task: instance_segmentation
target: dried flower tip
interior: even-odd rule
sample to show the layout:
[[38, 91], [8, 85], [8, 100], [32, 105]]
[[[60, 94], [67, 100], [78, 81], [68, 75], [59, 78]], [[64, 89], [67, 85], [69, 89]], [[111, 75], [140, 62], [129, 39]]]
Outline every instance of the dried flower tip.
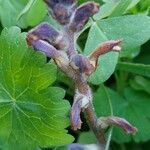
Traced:
[[[29, 31], [27, 35], [27, 39], [28, 43], [32, 43], [32, 40], [34, 40], [40, 39], [46, 41], [58, 49], [64, 49], [66, 46], [67, 45], [65, 40], [63, 36], [55, 29], [52, 27], [47, 23], [41, 23], [41, 24], [34, 28], [30, 31]], [[32, 39], [31, 38], [32, 36]]]
[[108, 41], [104, 43], [103, 43], [95, 49], [93, 53], [91, 54], [90, 55], [90, 60], [97, 60], [99, 56], [109, 52], [112, 51], [120, 51], [121, 48], [120, 45], [122, 41], [120, 40], [110, 40], [112, 41]]
[[89, 2], [83, 5], [78, 8], [77, 9], [75, 12], [74, 16], [69, 26], [70, 30], [74, 31], [72, 32], [77, 32], [81, 30], [87, 22], [89, 18], [90, 17], [92, 16], [99, 11], [99, 4], [98, 4], [94, 2]]
[[115, 51], [120, 52], [121, 51], [121, 47], [119, 46], [115, 46], [115, 48], [114, 46], [112, 50]]
[[69, 23], [70, 21], [70, 19], [76, 7], [76, 1], [74, 0], [56, 0], [58, 1], [54, 0], [44, 0], [47, 5], [49, 9], [49, 11], [53, 18], [57, 20], [60, 24], [65, 25]]
[[104, 43], [103, 43], [95, 49], [93, 53], [91, 53], [89, 57], [90, 61], [90, 62], [93, 66], [95, 69], [96, 69], [98, 61], [99, 56], [109, 52], [112, 51], [120, 52], [121, 50], [120, 43], [121, 45], [121, 40], [112, 41], [114, 40], [110, 41], [108, 41]]
[[112, 125], [116, 125], [123, 129], [127, 134], [134, 134], [138, 131], [137, 128], [136, 128], [129, 123], [129, 122], [122, 118], [116, 117], [102, 117], [98, 119], [98, 126], [99, 124], [102, 128], [106, 128], [108, 126]]

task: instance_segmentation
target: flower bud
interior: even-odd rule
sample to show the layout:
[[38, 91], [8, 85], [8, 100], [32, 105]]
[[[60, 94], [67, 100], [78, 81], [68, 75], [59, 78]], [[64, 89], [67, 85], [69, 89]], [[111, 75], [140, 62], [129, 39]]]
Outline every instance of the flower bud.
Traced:
[[98, 4], [94, 2], [89, 2], [83, 5], [78, 8], [77, 9], [75, 12], [74, 17], [71, 22], [69, 26], [70, 28], [73, 32], [77, 32], [81, 30], [87, 22], [89, 18], [90, 17], [92, 16], [99, 11], [99, 4]]
[[28, 44], [31, 45], [30, 42], [31, 44], [33, 39], [34, 40], [40, 39], [46, 41], [58, 49], [62, 49], [66, 47], [66, 45], [67, 45], [65, 40], [63, 36], [55, 29], [52, 27], [47, 23], [43, 23], [34, 28], [30, 31], [28, 32], [27, 37]]
[[45, 0], [45, 2], [47, 5], [49, 9], [50, 14], [54, 17], [53, 18], [57, 20], [60, 24], [65, 25], [69, 23], [70, 21], [70, 19], [72, 15], [75, 10], [76, 6], [76, 0], [56, 0], [58, 1], [54, 0]]
[[49, 7], [52, 9], [58, 4], [68, 5], [69, 6], [76, 3], [76, 0], [44, 0], [45, 2], [48, 6]]
[[122, 41], [120, 40], [109, 40], [111, 41], [107, 41], [101, 44], [99, 45], [101, 46], [99, 46], [91, 53], [89, 57], [91, 64], [93, 64], [93, 66], [95, 66], [96, 69], [97, 65], [97, 64], [99, 56], [107, 53], [111, 51], [121, 52], [119, 51], [121, 51], [121, 47], [120, 46]]
[[114, 125], [118, 126], [124, 130], [127, 134], [134, 134], [138, 131], [136, 127], [132, 126], [129, 122], [122, 118], [117, 117], [113, 116], [109, 117], [102, 117], [98, 119], [98, 125], [99, 125], [103, 128], [105, 129], [107, 126]]
[[86, 73], [84, 74], [89, 75], [93, 72], [94, 68], [90, 62], [88, 58], [82, 55], [77, 54], [77, 55], [72, 56], [71, 61], [71, 63], [70, 63], [73, 68], [75, 69], [79, 69], [80, 73]]
[[71, 124], [71, 128], [74, 130], [81, 129], [81, 124], [82, 122], [80, 117], [81, 109], [81, 104], [82, 102], [79, 97], [79, 101], [78, 99], [73, 105], [71, 111], [70, 118]]

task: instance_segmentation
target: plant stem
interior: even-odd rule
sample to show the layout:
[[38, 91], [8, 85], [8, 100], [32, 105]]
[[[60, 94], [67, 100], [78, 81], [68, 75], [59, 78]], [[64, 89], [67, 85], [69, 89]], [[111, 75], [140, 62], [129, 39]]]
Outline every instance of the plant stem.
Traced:
[[95, 113], [92, 103], [89, 103], [88, 107], [84, 110], [87, 120], [91, 129], [94, 133], [97, 139], [99, 144], [101, 145], [99, 146], [103, 149], [101, 150], [105, 149], [106, 142], [103, 129], [102, 129], [98, 126], [97, 125], [97, 115], [96, 117]]

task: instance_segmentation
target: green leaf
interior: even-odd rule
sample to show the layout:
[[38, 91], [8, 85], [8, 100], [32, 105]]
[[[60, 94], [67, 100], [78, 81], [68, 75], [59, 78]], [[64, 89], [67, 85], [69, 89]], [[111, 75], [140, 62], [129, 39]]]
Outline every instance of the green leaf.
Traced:
[[[110, 112], [109, 103], [111, 103], [111, 108], [113, 111], [114, 116], [124, 117], [124, 109], [126, 105], [126, 103], [124, 99], [112, 90], [104, 86], [100, 86], [100, 87], [94, 94], [94, 100], [93, 98], [94, 105], [95, 111], [96, 109], [97, 116], [101, 117], [104, 116], [110, 116]], [[112, 139], [118, 142], [123, 141], [123, 142], [127, 142], [130, 141], [130, 137], [125, 135], [125, 134], [122, 130], [122, 129], [115, 127], [113, 127], [113, 134]], [[119, 139], [118, 140], [118, 135], [119, 133], [119, 136], [121, 131], [122, 137]]]
[[28, 12], [36, 0], [29, 0], [27, 4], [24, 8], [20, 13], [17, 18], [18, 21], [22, 16]]
[[119, 1], [117, 6], [113, 12], [113, 14], [112, 12], [110, 16], [112, 17], [117, 16], [121, 16], [126, 10], [131, 2], [131, 0], [121, 0]]
[[141, 0], [132, 0], [130, 4], [127, 9], [129, 10], [130, 9], [137, 5]]
[[143, 45], [142, 46], [141, 50], [140, 55], [137, 56], [135, 60], [134, 58], [135, 63], [149, 64], [150, 64], [150, 59], [149, 50], [150, 44], [150, 40], [148, 41]]
[[35, 0], [35, 1], [32, 6], [29, 10], [27, 14], [26, 13], [27, 25], [30, 26], [34, 26], [40, 23], [45, 17], [47, 13], [47, 8], [46, 8], [44, 3], [43, 0]]
[[120, 1], [109, 0], [111, 1], [107, 1], [106, 3], [102, 5], [99, 12], [92, 17], [96, 20], [99, 20], [103, 18], [105, 18], [111, 15], [117, 6], [119, 2]]
[[141, 75], [148, 77], [150, 77], [150, 65], [141, 64], [135, 63], [121, 62], [119, 62], [117, 68], [117, 69], [133, 73]]
[[68, 150], [67, 146], [61, 146], [54, 149], [55, 150]]
[[[118, 53], [114, 52], [111, 52], [104, 55], [100, 56], [98, 64], [99, 64], [95, 73], [90, 77], [89, 81], [94, 84], [99, 84], [105, 81], [111, 76], [115, 69], [115, 67], [117, 63], [118, 57]], [[105, 34], [99, 27], [97, 24], [97, 23], [94, 22], [90, 29], [88, 37], [86, 43], [84, 51], [85, 54], [90, 54], [97, 46], [103, 42], [108, 40], [107, 36]]]
[[138, 56], [141, 51], [141, 46], [137, 46], [139, 47], [135, 47], [127, 48], [122, 51], [120, 56], [122, 57], [126, 57], [130, 59], [132, 59], [137, 56]]
[[[78, 0], [78, 3], [81, 4], [87, 2], [87, 0]], [[95, 0], [93, 1], [101, 4], [103, 0]]]
[[131, 3], [133, 1], [129, 0], [108, 0], [110, 1], [105, 1], [107, 2], [103, 5], [102, 6], [99, 12], [100, 13], [97, 13], [94, 17], [95, 20], [99, 20], [106, 17], [110, 17], [121, 16], [126, 10]]
[[138, 128], [138, 132], [137, 134], [132, 136], [130, 135], [126, 135], [121, 129], [114, 127], [112, 139], [119, 143], [122, 143], [131, 141], [133, 139], [137, 142], [149, 140], [150, 138], [149, 125], [150, 127], [149, 112], [150, 114], [149, 105], [150, 105], [149, 96], [148, 94], [141, 92], [132, 90], [134, 89], [128, 88], [124, 91], [124, 98], [119, 95], [114, 91], [108, 88], [106, 88], [100, 87], [96, 92], [94, 98], [94, 104], [97, 114], [101, 116], [108, 116], [108, 115], [110, 111], [111, 110], [107, 109], [108, 105], [106, 100], [110, 99], [112, 104], [114, 114], [118, 116], [122, 117], [126, 119], [132, 124]]
[[141, 76], [137, 76], [133, 79], [135, 80], [131, 79], [133, 80], [130, 80], [130, 83], [131, 87], [135, 89], [136, 90], [144, 91], [148, 93], [149, 95], [150, 93], [150, 87], [149, 89], [150, 85], [150, 80], [147, 79]]
[[0, 18], [1, 22], [4, 27], [10, 27], [14, 25], [16, 25], [22, 28], [26, 28], [29, 26], [34, 26], [41, 22], [44, 18], [45, 17], [47, 12], [46, 9], [45, 5], [43, 1], [44, 0], [34, 0], [34, 2], [33, 2], [30, 0], [19, 0], [21, 1], [15, 0], [4, 0], [6, 1], [0, 0]]
[[149, 99], [149, 95], [138, 91], [138, 92], [133, 90], [129, 88], [125, 90], [125, 94], [124, 95], [128, 104], [127, 105], [125, 109], [126, 110], [125, 113], [126, 118], [131, 122], [135, 123], [134, 124], [138, 129], [138, 133], [134, 136], [133, 137], [136, 142], [149, 140], [150, 138], [150, 130], [149, 132], [150, 121], [149, 116], [150, 112], [149, 107], [150, 103]]
[[[125, 15], [127, 16], [115, 17], [101, 20], [97, 22], [99, 27], [108, 38], [109, 39], [123, 39], [123, 45], [122, 43], [123, 49], [120, 56], [124, 57], [127, 57], [133, 54], [131, 53], [134, 52], [135, 54], [135, 48], [139, 47], [147, 41], [150, 37], [150, 17], [142, 15]], [[138, 49], [137, 50], [138, 52]]]
[[[94, 107], [96, 111], [97, 116], [101, 117], [102, 116], [119, 115], [121, 111], [124, 106], [123, 102], [122, 104], [123, 99], [120, 98], [122, 97], [118, 95], [112, 90], [108, 88], [103, 85], [101, 85], [98, 90], [94, 93], [93, 101], [94, 103]], [[118, 107], [119, 104], [120, 107]], [[113, 110], [113, 114], [112, 112]], [[117, 105], [116, 104], [117, 102]]]
[[[130, 57], [135, 56], [137, 55], [139, 51], [139, 47], [149, 39], [150, 35], [150, 18], [142, 15], [132, 15], [130, 16], [116, 17], [108, 19], [104, 19], [100, 21], [96, 22], [93, 22], [92, 26], [91, 26], [87, 40], [84, 51], [85, 54], [89, 54], [101, 43], [108, 40], [115, 39], [123, 39], [123, 49], [121, 54], [123, 57], [128, 56], [126, 57], [132, 56]], [[89, 81], [94, 84], [99, 84], [105, 81], [111, 76], [115, 69], [116, 64], [118, 59], [118, 54], [114, 52], [112, 52], [107, 54], [100, 57], [99, 61], [99, 65], [95, 73], [90, 77]], [[135, 24], [139, 24], [136, 27]], [[130, 27], [129, 25], [130, 22]]]
[[[109, 96], [107, 92], [107, 90], [104, 85], [101, 85], [100, 87], [94, 95], [93, 101], [94, 103], [94, 107], [96, 111], [98, 117], [107, 116], [113, 116], [114, 114], [114, 110], [112, 104], [111, 98]], [[110, 145], [111, 137], [112, 139], [113, 128], [109, 128], [111, 129], [109, 130], [107, 136], [107, 140], [105, 150], [108, 150]], [[100, 98], [101, 96], [102, 98], [102, 99]], [[102, 105], [103, 107], [100, 106]]]
[[91, 132], [82, 132], [79, 137], [78, 142], [80, 144], [90, 144], [97, 143], [97, 140], [93, 132], [89, 131]]
[[137, 6], [137, 7], [134, 8], [135, 13], [140, 13], [138, 12], [145, 14], [145, 15], [149, 15], [150, 11], [150, 1], [148, 0], [141, 0]]
[[69, 124], [68, 114], [70, 107], [69, 103], [63, 99], [64, 95], [64, 91], [62, 89], [50, 86], [55, 81], [56, 77], [56, 66], [50, 63], [46, 63], [46, 57], [41, 53], [36, 52], [28, 48], [25, 41], [25, 33], [20, 33], [20, 29], [16, 27], [13, 27], [9, 29], [4, 29], [0, 37], [0, 83], [0, 120], [1, 124], [0, 133], [0, 141], [3, 141], [3, 148], [20, 150], [21, 149], [36, 149], [38, 146], [45, 147], [71, 143], [73, 139], [72, 136], [68, 135], [65, 129]]

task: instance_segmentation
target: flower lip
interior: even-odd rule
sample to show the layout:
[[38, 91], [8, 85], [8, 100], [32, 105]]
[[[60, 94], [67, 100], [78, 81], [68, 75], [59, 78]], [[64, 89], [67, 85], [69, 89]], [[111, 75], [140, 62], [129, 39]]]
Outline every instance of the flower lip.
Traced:
[[81, 30], [82, 30], [82, 29], [87, 22], [89, 18], [99, 11], [99, 4], [98, 4], [94, 2], [87, 2], [76, 9], [72, 20], [71, 21], [69, 27], [73, 32], [77, 32]]
[[28, 45], [32, 45], [32, 41], [34, 41], [38, 39], [40, 39], [47, 42], [52, 45], [56, 48], [59, 49], [63, 49], [67, 47], [67, 43], [65, 38], [64, 37], [61, 32], [58, 31], [47, 23], [45, 22], [43, 23], [42, 23], [28, 32], [27, 37], [27, 41]]

